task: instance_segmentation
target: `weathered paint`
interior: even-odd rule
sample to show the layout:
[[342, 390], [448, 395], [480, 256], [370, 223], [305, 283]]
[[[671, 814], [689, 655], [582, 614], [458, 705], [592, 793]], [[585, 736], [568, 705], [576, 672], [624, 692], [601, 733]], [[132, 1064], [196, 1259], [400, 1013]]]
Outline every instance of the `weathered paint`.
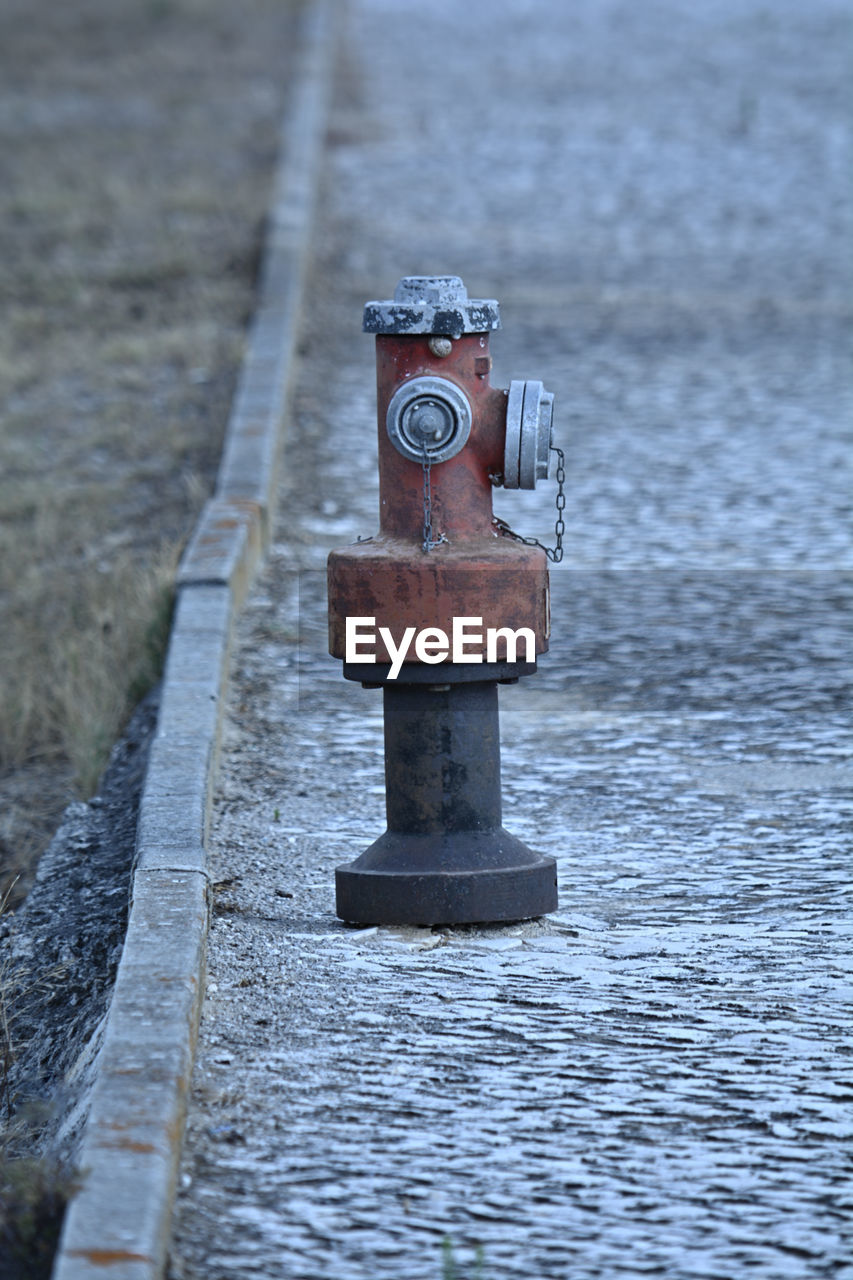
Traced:
[[110, 1266], [130, 1262], [139, 1262], [154, 1265], [155, 1259], [149, 1255], [126, 1250], [96, 1249], [88, 1249], [84, 1250], [67, 1250], [67, 1256], [71, 1258], [81, 1258], [95, 1266]]
[[[501, 477], [505, 447], [507, 392], [490, 387], [489, 333], [466, 334], [453, 342], [448, 356], [435, 355], [428, 335], [379, 334], [376, 339], [380, 530], [372, 539], [331, 552], [328, 563], [329, 641], [331, 655], [344, 659], [346, 617], [370, 616], [397, 635], [407, 626], [451, 629], [453, 617], [470, 616], [482, 618], [484, 628], [531, 628], [536, 635], [536, 653], [547, 651], [549, 634], [547, 558], [541, 548], [525, 546], [499, 534], [493, 522], [492, 477]], [[471, 404], [473, 421], [467, 444], [456, 456], [429, 468], [433, 538], [446, 538], [428, 553], [423, 550], [424, 502], [424, 466], [404, 456], [390, 439], [386, 427], [387, 406], [395, 392], [410, 379], [437, 375], [461, 388]], [[376, 662], [391, 661], [380, 641]], [[414, 653], [408, 662], [418, 664]]]
[[[438, 546], [428, 554], [402, 539], [377, 538], [331, 554], [328, 563], [329, 648], [334, 657], [345, 658], [345, 627], [347, 617], [374, 616], [377, 628], [387, 626], [396, 638], [407, 625], [419, 630], [435, 626], [450, 634], [454, 617], [481, 617], [483, 641], [479, 651], [485, 656], [485, 631], [489, 628], [530, 628], [535, 633], [537, 654], [547, 651], [549, 634], [548, 601], [548, 576], [545, 557], [541, 550], [490, 535], [488, 540]], [[377, 662], [392, 661], [383, 643], [377, 638]], [[498, 660], [505, 658], [505, 642], [499, 641]]]

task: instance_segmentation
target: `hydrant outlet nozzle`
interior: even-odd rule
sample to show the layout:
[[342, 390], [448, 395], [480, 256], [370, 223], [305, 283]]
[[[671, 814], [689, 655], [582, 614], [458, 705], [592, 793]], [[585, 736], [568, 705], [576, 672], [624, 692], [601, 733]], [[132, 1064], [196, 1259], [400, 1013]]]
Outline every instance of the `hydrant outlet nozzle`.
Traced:
[[390, 399], [386, 415], [386, 428], [389, 438], [401, 454], [421, 464], [425, 459], [434, 464], [449, 460], [464, 448], [469, 438], [473, 419], [470, 401], [460, 387], [443, 377], [415, 377], [401, 385]]
[[541, 381], [511, 381], [508, 397], [503, 480], [504, 487], [510, 489], [534, 489], [538, 479], [548, 479], [553, 430], [553, 394], [545, 390]]

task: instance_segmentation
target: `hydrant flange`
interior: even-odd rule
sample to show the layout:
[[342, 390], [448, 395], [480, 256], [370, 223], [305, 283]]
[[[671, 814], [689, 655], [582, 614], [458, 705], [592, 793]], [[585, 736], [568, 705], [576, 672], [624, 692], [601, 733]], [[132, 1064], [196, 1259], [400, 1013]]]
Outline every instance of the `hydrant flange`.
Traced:
[[364, 307], [363, 328], [365, 332], [387, 334], [427, 334], [457, 338], [469, 333], [482, 333], [500, 328], [499, 307], [494, 299], [469, 299], [463, 281], [457, 276], [403, 277], [396, 286], [393, 301], [369, 301]]

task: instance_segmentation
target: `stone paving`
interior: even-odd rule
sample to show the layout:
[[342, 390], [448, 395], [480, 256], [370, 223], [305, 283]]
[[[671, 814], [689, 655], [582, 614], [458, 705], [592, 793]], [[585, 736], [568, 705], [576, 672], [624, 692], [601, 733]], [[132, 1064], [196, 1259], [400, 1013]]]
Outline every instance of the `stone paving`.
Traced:
[[[832, 3], [526, 3], [436, 0], [424, 12], [378, 0], [348, 3], [299, 383], [274, 552], [240, 623], [214, 836], [216, 885], [206, 1000], [172, 1247], [172, 1280], [294, 1276], [303, 1280], [434, 1280], [455, 1270], [459, 1278], [830, 1277], [853, 1276], [849, 1146], [851, 1136], [849, 647], [850, 575], [846, 314], [850, 282], [843, 74], [845, 9]], [[359, 332], [363, 301], [388, 295], [401, 274], [458, 272], [473, 295], [499, 298], [505, 329], [493, 339], [494, 385], [533, 376], [557, 393], [557, 434], [568, 455], [567, 557], [552, 574], [554, 641], [537, 675], [501, 692], [505, 826], [559, 863], [560, 910], [543, 920], [493, 928], [352, 930], [334, 918], [333, 867], [358, 855], [384, 828], [381, 695], [346, 683], [325, 651], [323, 565], [327, 551], [377, 527], [372, 343]], [[553, 486], [501, 496], [500, 513], [523, 533], [550, 534]]]

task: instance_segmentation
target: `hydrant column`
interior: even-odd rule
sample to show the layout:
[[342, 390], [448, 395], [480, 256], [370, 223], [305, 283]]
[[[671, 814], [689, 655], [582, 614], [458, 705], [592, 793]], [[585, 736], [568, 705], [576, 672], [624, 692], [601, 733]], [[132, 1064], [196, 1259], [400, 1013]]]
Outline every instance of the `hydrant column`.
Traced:
[[428, 698], [420, 686], [388, 682], [384, 687], [386, 807], [389, 829], [418, 835], [477, 830], [494, 831], [501, 827], [501, 797], [498, 705], [496, 681], [452, 685], [442, 690], [430, 687]]
[[436, 924], [524, 919], [555, 909], [557, 898], [555, 860], [533, 852], [502, 827], [497, 685], [535, 672], [537, 655], [547, 650], [549, 630], [547, 559], [542, 549], [507, 537], [492, 515], [492, 486], [531, 487], [548, 472], [553, 397], [537, 382], [513, 382], [508, 392], [490, 387], [489, 331], [499, 327], [498, 305], [492, 300], [471, 300], [458, 277], [406, 277], [398, 283], [393, 300], [366, 304], [363, 328], [376, 334], [381, 529], [373, 537], [330, 553], [328, 569], [330, 653], [344, 661], [344, 676], [384, 690], [387, 831], [356, 860], [336, 870], [337, 915], [350, 922]]

